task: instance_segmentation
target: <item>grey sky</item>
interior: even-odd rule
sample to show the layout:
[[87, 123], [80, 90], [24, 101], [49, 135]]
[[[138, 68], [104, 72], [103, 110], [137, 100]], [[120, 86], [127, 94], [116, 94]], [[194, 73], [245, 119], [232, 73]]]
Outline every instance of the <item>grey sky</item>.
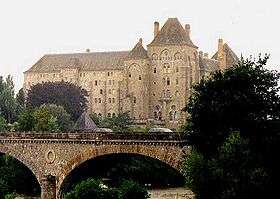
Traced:
[[0, 0], [0, 75], [13, 74], [17, 90], [21, 87], [23, 82], [23, 72], [35, 63], [43, 54], [56, 53], [84, 52], [88, 48], [95, 51], [127, 50], [132, 48], [141, 36], [146, 46], [153, 38], [153, 21], [159, 21], [161, 26], [170, 17], [177, 17], [182, 24], [190, 23], [191, 27], [191, 38], [200, 49], [212, 55], [217, 48], [217, 41], [220, 36], [228, 43], [238, 56], [242, 53], [246, 56], [266, 52], [271, 53], [270, 68], [278, 70], [277, 66], [280, 62], [280, 53], [279, 42], [280, 33], [279, 22], [280, 16], [278, 0], [191, 0], [114, 0]]

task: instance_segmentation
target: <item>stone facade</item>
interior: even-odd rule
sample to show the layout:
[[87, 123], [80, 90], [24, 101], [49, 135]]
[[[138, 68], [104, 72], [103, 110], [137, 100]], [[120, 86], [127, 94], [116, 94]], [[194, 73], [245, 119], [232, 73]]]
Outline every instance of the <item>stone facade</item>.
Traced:
[[172, 128], [177, 126], [181, 121], [185, 121], [185, 113], [180, 111], [186, 104], [190, 95], [191, 85], [198, 82], [215, 70], [222, 70], [235, 64], [238, 60], [237, 56], [223, 40], [219, 39], [217, 51], [212, 58], [208, 58], [208, 54], [198, 50], [198, 48], [192, 41], [190, 35], [190, 24], [183, 27], [177, 18], [169, 18], [160, 30], [159, 22], [155, 22], [154, 27], [154, 38], [152, 42], [147, 45], [147, 51], [143, 46], [141, 38], [131, 51], [83, 53], [71, 54], [61, 54], [45, 55], [24, 74], [24, 88], [26, 92], [32, 85], [48, 81], [68, 81], [78, 85], [85, 89], [89, 92], [89, 112], [94, 113], [101, 117], [111, 117], [122, 112], [129, 111], [131, 116], [136, 122], [143, 123], [150, 121]]
[[51, 133], [26, 133], [21, 132], [17, 133], [0, 133], [0, 152], [12, 156], [27, 166], [33, 173], [37, 179], [41, 187], [41, 199], [61, 199], [63, 195], [65, 180], [70, 174], [72, 170], [88, 160], [100, 156], [109, 154], [122, 153], [138, 154], [150, 157], [161, 161], [180, 171], [181, 163], [183, 156], [189, 154], [190, 149], [187, 145], [186, 139], [179, 135], [174, 134], [152, 134], [146, 135], [140, 134], [128, 135], [96, 133], [65, 133], [61, 134]]

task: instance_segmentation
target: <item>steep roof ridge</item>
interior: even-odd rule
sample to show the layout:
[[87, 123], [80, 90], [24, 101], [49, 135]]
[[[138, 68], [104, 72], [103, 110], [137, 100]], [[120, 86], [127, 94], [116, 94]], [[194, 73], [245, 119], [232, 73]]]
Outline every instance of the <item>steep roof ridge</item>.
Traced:
[[142, 44], [142, 40], [140, 37], [139, 42], [137, 42], [137, 43], [129, 53], [127, 57], [127, 59], [147, 59], [148, 57], [146, 49], [145, 49]]
[[189, 45], [189, 46], [197, 48], [198, 47], [194, 45], [186, 31], [181, 24], [177, 18], [168, 18], [168, 19], [163, 26], [151, 43], [147, 46], [152, 45]]

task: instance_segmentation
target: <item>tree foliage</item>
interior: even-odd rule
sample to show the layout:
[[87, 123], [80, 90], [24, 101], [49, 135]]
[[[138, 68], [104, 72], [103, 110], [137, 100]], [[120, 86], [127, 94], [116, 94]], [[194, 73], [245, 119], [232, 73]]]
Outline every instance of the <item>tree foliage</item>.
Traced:
[[18, 107], [16, 101], [14, 97], [15, 94], [14, 89], [14, 85], [12, 77], [10, 75], [8, 75], [4, 82], [2, 76], [0, 79], [0, 114], [5, 118], [8, 123], [11, 123], [15, 121], [17, 116], [17, 109]]
[[270, 71], [264, 68], [268, 59], [268, 55], [263, 58], [242, 60], [237, 66], [229, 69], [224, 72], [219, 71], [212, 74], [210, 78], [206, 80], [202, 80], [198, 85], [194, 86], [194, 92], [186, 109], [190, 115], [186, 128], [190, 143], [193, 147], [194, 151], [186, 160], [184, 170], [187, 184], [193, 191], [196, 195], [198, 199], [206, 199], [245, 198], [273, 198], [273, 195], [277, 193], [279, 174], [279, 164], [277, 158], [280, 145], [280, 102], [278, 81], [280, 77], [279, 73], [275, 71]]
[[49, 82], [33, 85], [28, 92], [26, 102], [28, 107], [34, 108], [42, 105], [43, 104], [55, 104], [63, 107], [71, 116], [74, 121], [86, 110], [87, 106], [87, 99], [88, 95], [87, 91], [73, 84], [66, 82]]
[[274, 135], [278, 133], [271, 129], [271, 125], [275, 125], [275, 122], [279, 121], [280, 113], [280, 102], [278, 82], [280, 75], [275, 71], [270, 71], [264, 68], [268, 59], [268, 55], [263, 58], [259, 57], [258, 61], [252, 60], [243, 60], [234, 68], [229, 69], [224, 72], [218, 71], [213, 74], [208, 80], [202, 80], [200, 84], [194, 86], [194, 92], [186, 109], [191, 116], [188, 121], [190, 130], [189, 133], [191, 142], [197, 149], [203, 153], [210, 153], [215, 151], [225, 140], [232, 131], [239, 131], [242, 137], [259, 138], [263, 136]]
[[92, 119], [98, 127], [103, 128], [109, 128], [113, 130], [115, 132], [128, 132], [129, 130], [130, 125], [134, 124], [133, 123], [130, 117], [128, 112], [124, 112], [126, 113], [121, 113], [116, 116], [110, 117], [106, 117], [102, 119], [95, 114], [92, 114], [91, 117]]
[[8, 194], [15, 192], [19, 194], [23, 194], [31, 196], [39, 195], [40, 193], [40, 186], [36, 178], [30, 170], [20, 162], [17, 160], [9, 156], [2, 154], [0, 154], [0, 198], [3, 198]]
[[105, 185], [100, 181], [95, 179], [90, 178], [84, 181], [83, 181], [76, 185], [72, 191], [66, 194], [65, 199], [93, 199], [91, 198], [98, 199], [107, 199], [111, 198], [118, 199], [145, 199], [149, 196], [147, 191], [138, 184], [132, 181], [124, 181], [119, 187], [111, 188], [110, 188]]

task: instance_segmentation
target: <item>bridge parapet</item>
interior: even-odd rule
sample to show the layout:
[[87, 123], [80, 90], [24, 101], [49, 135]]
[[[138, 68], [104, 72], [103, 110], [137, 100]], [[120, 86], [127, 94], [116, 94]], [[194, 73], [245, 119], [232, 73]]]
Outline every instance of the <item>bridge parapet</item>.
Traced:
[[128, 132], [110, 133], [106, 132], [102, 133], [102, 132], [97, 133], [93, 132], [82, 133], [78, 132], [70, 133], [60, 133], [38, 132], [11, 132], [13, 133], [7, 132], [9, 133], [0, 133], [0, 139], [41, 139], [45, 140], [50, 139], [57, 139], [62, 140], [60, 139], [77, 140], [142, 140], [153, 141], [157, 140], [172, 141], [186, 141], [186, 137], [184, 134], [178, 133], [134, 133]]

